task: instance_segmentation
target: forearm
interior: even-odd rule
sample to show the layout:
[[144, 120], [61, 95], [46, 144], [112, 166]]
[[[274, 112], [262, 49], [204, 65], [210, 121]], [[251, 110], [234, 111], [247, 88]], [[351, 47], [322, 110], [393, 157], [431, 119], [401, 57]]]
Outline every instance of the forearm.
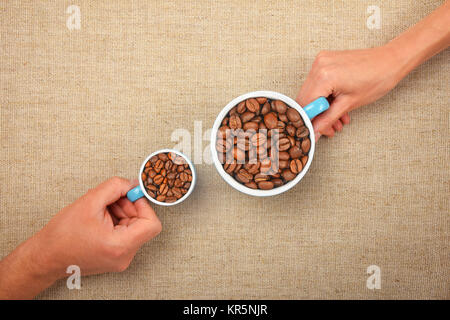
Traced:
[[399, 81], [415, 68], [433, 56], [445, 49], [450, 45], [450, 0], [447, 0], [445, 3], [425, 18], [409, 29], [388, 43], [386, 47], [390, 48], [395, 56], [398, 64], [397, 66], [399, 70], [398, 75]]
[[53, 284], [57, 279], [45, 262], [44, 255], [40, 254], [42, 249], [39, 245], [36, 236], [32, 238], [24, 242], [0, 262], [0, 299], [31, 299], [40, 292]]

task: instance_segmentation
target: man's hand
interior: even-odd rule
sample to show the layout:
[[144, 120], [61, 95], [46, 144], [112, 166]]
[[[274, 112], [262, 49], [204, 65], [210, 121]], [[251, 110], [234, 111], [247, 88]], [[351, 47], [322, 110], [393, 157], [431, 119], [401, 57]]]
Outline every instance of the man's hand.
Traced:
[[110, 179], [89, 191], [83, 196], [56, 214], [44, 228], [20, 246], [12, 253], [0, 262], [0, 298], [31, 298], [58, 279], [67, 276], [66, 269], [69, 265], [76, 265], [80, 267], [82, 275], [86, 275], [114, 271], [123, 271], [128, 267], [136, 253], [142, 244], [158, 235], [161, 230], [161, 223], [145, 198], [132, 203], [126, 198], [126, 193], [138, 184], [125, 179], [116, 177]]

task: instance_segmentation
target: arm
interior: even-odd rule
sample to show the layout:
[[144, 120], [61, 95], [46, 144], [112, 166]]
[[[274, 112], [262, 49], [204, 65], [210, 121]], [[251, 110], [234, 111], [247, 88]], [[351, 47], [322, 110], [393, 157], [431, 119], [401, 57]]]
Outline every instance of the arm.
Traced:
[[55, 215], [45, 227], [31, 238], [26, 241], [0, 262], [0, 299], [30, 299], [46, 288], [50, 286], [57, 280], [65, 277], [67, 266], [76, 265], [80, 267], [81, 274], [85, 275], [124, 270], [128, 267], [136, 253], [142, 244], [154, 237], [161, 231], [161, 224], [155, 213], [148, 203], [146, 199], [140, 199], [133, 203], [125, 198], [126, 192], [138, 184], [122, 178], [113, 178], [91, 190], [85, 195]]
[[311, 70], [296, 99], [303, 107], [321, 95], [327, 97], [331, 100], [330, 109], [313, 119], [313, 124], [317, 139], [322, 135], [332, 137], [336, 131], [341, 131], [344, 125], [350, 123], [348, 112], [359, 107], [373, 102], [382, 97], [391, 90], [410, 72], [419, 65], [450, 45], [450, 0], [447, 0], [443, 5], [421, 21], [382, 47], [369, 49], [340, 51], [323, 51], [316, 57]]

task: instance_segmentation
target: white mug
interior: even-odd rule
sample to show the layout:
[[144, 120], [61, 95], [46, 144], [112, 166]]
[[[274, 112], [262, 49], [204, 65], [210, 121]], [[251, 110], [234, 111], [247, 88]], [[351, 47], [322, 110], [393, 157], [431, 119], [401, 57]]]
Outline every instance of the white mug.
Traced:
[[[326, 98], [320, 97], [303, 108], [294, 100], [282, 94], [271, 91], [255, 91], [240, 96], [234, 99], [225, 106], [219, 114], [216, 119], [213, 126], [211, 136], [211, 151], [214, 164], [221, 177], [230, 185], [237, 190], [243, 193], [253, 196], [260, 196], [260, 197], [277, 195], [287, 191], [296, 185], [304, 176], [308, 170], [312, 162], [315, 149], [315, 140], [314, 131], [312, 126], [311, 119], [329, 108], [329, 104]], [[300, 113], [305, 125], [309, 130], [310, 134], [311, 146], [309, 151], [308, 160], [302, 171], [292, 180], [281, 186], [269, 190], [253, 189], [241, 184], [225, 171], [216, 151], [216, 142], [217, 134], [223, 120], [230, 110], [241, 102], [250, 98], [256, 98], [258, 97], [265, 97], [274, 100], [281, 100], [289, 106], [295, 109]]]

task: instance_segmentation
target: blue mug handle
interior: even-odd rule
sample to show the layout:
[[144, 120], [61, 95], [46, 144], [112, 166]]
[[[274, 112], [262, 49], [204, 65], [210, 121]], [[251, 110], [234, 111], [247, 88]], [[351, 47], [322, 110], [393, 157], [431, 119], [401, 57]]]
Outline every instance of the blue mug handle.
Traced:
[[329, 104], [326, 98], [324, 97], [319, 97], [319, 98], [310, 103], [306, 106], [303, 109], [311, 120], [316, 116], [321, 113], [325, 111], [329, 108]]
[[137, 200], [145, 196], [140, 186], [141, 185], [139, 185], [127, 192], [127, 197], [131, 202], [135, 202]]

